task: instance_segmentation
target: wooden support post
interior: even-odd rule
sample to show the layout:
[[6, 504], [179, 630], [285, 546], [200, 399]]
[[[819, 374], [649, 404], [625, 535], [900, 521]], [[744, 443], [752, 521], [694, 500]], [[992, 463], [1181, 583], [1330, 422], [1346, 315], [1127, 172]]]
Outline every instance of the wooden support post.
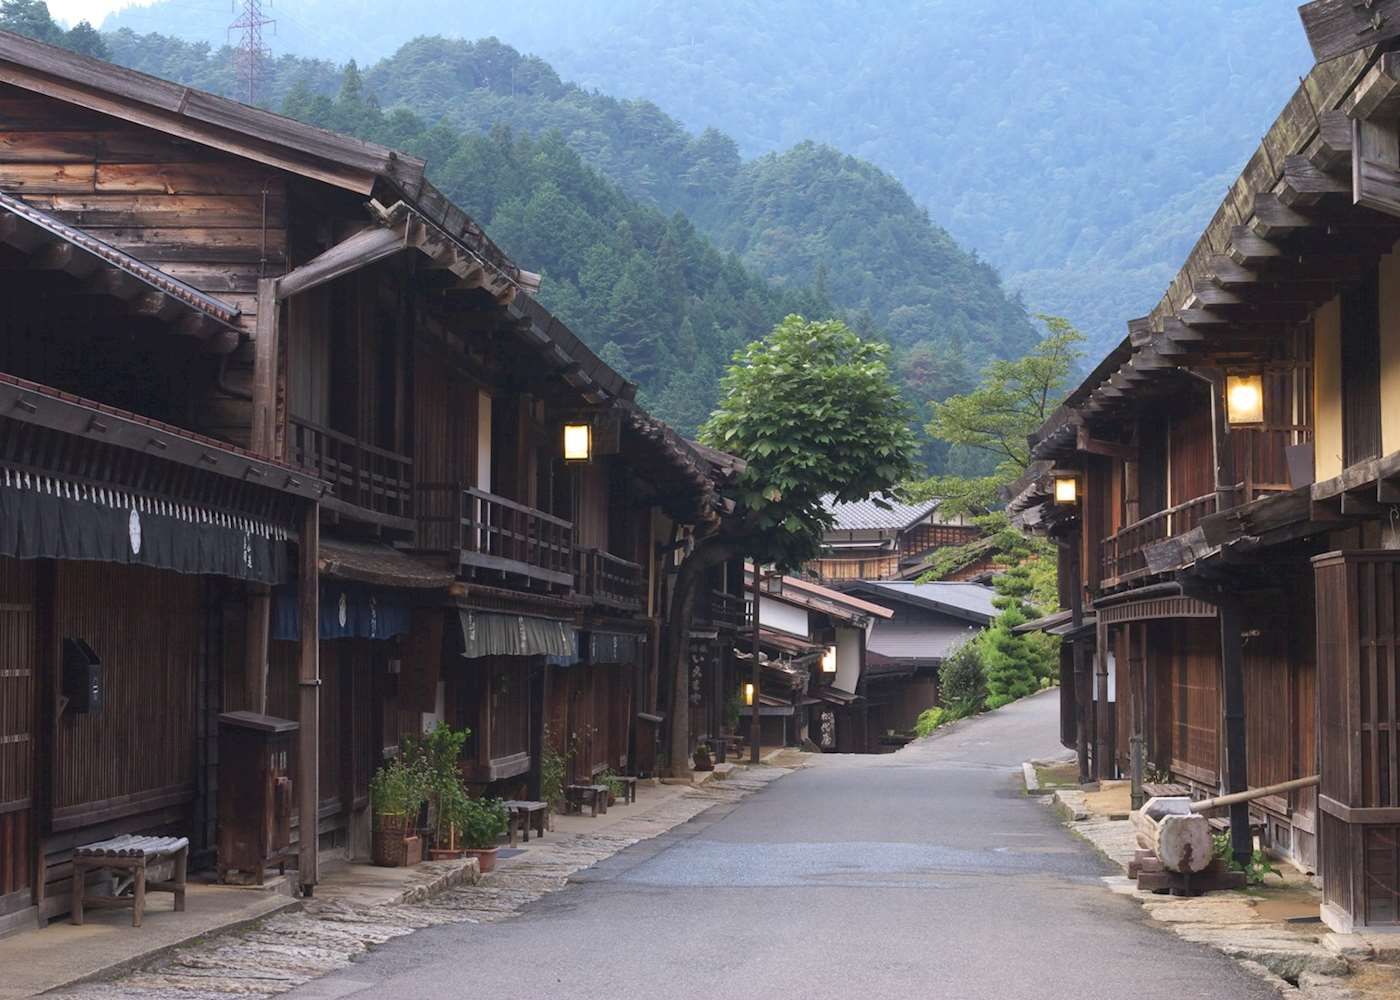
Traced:
[[1093, 761], [1093, 780], [1108, 780], [1114, 776], [1114, 764], [1111, 758], [1110, 744], [1111, 736], [1107, 709], [1109, 692], [1108, 655], [1109, 643], [1109, 626], [1101, 622], [1096, 627], [1095, 665], [1096, 669], [1096, 690], [1094, 720], [1095, 747]]
[[319, 666], [319, 503], [308, 503], [305, 509], [299, 547], [299, 612], [300, 616], [298, 774], [300, 838], [298, 868], [304, 895], [310, 896], [318, 879], [319, 747], [319, 697], [321, 684]]
[[245, 706], [247, 710], [265, 715], [267, 709], [267, 673], [271, 590], [266, 584], [248, 584], [246, 595], [245, 648]]
[[1083, 623], [1083, 591], [1081, 569], [1081, 529], [1076, 527], [1068, 540], [1068, 568], [1070, 579], [1071, 622], [1075, 634], [1071, 640], [1075, 686], [1074, 694], [1076, 706], [1077, 751], [1079, 782], [1083, 785], [1090, 780], [1088, 738], [1088, 670], [1083, 639], [1076, 633]]
[[280, 321], [281, 306], [277, 296], [276, 279], [264, 278], [258, 280], [256, 325], [254, 348], [254, 366], [251, 450], [267, 458], [280, 457], [275, 453], [276, 429], [276, 391], [278, 376]]
[[[1231, 793], [1245, 792], [1248, 788], [1245, 701], [1242, 658], [1243, 650], [1240, 608], [1234, 595], [1221, 594], [1217, 601], [1221, 648], [1226, 762], [1226, 792]], [[1231, 849], [1234, 856], [1242, 865], [1248, 863], [1253, 853], [1253, 843], [1249, 820], [1249, 803], [1242, 800], [1230, 806]]]
[[750, 724], [750, 763], [757, 765], [760, 760], [761, 727], [760, 708], [761, 675], [760, 660], [760, 613], [761, 567], [755, 556], [753, 582], [753, 613], [751, 643], [753, 657], [752, 661], [751, 680], [753, 691]]
[[1127, 625], [1130, 689], [1128, 693], [1131, 725], [1130, 748], [1131, 782], [1130, 798], [1133, 810], [1141, 808], [1145, 799], [1143, 784], [1145, 757], [1145, 732], [1146, 653], [1145, 624]]

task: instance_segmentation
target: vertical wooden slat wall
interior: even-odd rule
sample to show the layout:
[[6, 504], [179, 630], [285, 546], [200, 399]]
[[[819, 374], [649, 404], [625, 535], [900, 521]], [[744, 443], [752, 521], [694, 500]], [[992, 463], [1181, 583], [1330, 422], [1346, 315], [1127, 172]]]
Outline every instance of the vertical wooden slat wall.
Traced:
[[30, 904], [32, 873], [31, 833], [36, 693], [35, 675], [36, 649], [33, 564], [10, 559], [0, 559], [0, 915]]
[[1385, 550], [1354, 550], [1315, 557], [1321, 769], [1319, 796], [1325, 905], [1340, 913], [1342, 926], [1400, 926], [1400, 706], [1400, 552]]

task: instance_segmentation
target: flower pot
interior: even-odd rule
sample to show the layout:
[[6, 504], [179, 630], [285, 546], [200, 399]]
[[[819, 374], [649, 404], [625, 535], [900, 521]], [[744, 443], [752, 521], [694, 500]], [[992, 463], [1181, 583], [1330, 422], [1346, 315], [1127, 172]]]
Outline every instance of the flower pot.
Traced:
[[484, 874], [493, 870], [496, 863], [498, 848], [493, 847], [488, 849], [466, 848], [466, 854], [477, 859], [480, 873]]
[[714, 759], [707, 755], [701, 756], [697, 755], [694, 759], [694, 771], [714, 771]]

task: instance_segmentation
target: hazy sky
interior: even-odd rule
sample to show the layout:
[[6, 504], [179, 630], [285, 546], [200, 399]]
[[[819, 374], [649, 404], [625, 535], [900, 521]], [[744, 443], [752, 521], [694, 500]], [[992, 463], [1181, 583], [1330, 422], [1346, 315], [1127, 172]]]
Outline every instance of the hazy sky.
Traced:
[[[116, 10], [138, 4], [142, 0], [47, 0], [49, 9], [54, 18], [72, 24], [84, 19], [88, 20], [95, 25], [100, 25], [106, 15]], [[189, 0], [192, 6], [225, 8], [229, 7], [228, 0]]]

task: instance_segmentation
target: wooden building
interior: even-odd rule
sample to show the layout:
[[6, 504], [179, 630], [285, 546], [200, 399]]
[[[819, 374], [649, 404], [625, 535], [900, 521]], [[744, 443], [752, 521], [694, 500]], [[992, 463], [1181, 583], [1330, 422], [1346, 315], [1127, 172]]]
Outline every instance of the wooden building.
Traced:
[[[462, 772], [478, 789], [535, 791], [544, 734], [574, 740], [581, 769], [630, 768], [640, 714], [654, 718], [661, 696], [657, 649], [675, 546], [719, 516], [718, 463], [636, 406], [634, 390], [529, 295], [539, 285], [425, 179], [421, 160], [0, 31], [0, 278], [6, 304], [0, 348], [0, 608], [0, 927], [65, 909], [60, 893], [71, 848], [119, 832], [168, 830], [191, 836], [197, 864], [214, 861], [217, 715], [241, 709], [299, 723], [295, 833], [302, 887], [310, 892], [322, 850], [354, 858], [369, 850], [368, 779], [400, 737], [440, 718], [473, 730]], [[93, 677], [101, 695], [83, 709], [68, 674]], [[584, 452], [565, 461], [565, 435]]]
[[940, 513], [938, 499], [915, 504], [904, 503], [892, 497], [878, 497], [842, 504], [829, 496], [825, 502], [832, 524], [824, 534], [820, 557], [806, 567], [807, 574], [820, 582], [836, 584], [844, 581], [912, 579], [925, 571], [924, 565], [932, 554], [944, 546], [960, 545], [977, 538], [978, 530], [964, 515], [949, 516]]
[[[1400, 928], [1400, 718], [1397, 710], [1395, 577], [1400, 559], [1396, 520], [1400, 483], [1400, 211], [1391, 181], [1400, 165], [1400, 55], [1380, 47], [1345, 53], [1313, 69], [1265, 136], [1158, 306], [1104, 359], [1032, 439], [1036, 468], [1012, 490], [1011, 507], [1022, 522], [1061, 541], [1061, 590], [1070, 620], [1053, 624], [1067, 639], [1062, 672], [1066, 745], [1077, 746], [1086, 776], [1160, 772], [1198, 795], [1254, 789], [1320, 774], [1320, 785], [1263, 796], [1230, 811], [1235, 850], [1248, 852], [1251, 823], [1271, 850], [1322, 876], [1325, 920], [1335, 928]], [[1336, 4], [1335, 17], [1358, 16]]]
[[940, 704], [938, 669], [951, 653], [989, 625], [999, 612], [992, 602], [996, 591], [985, 585], [961, 582], [935, 582], [875, 581], [843, 585], [842, 592], [889, 608], [893, 616], [875, 621], [867, 643], [867, 660], [860, 690], [867, 702], [871, 738], [884, 749], [897, 749], [913, 731], [919, 713]]

